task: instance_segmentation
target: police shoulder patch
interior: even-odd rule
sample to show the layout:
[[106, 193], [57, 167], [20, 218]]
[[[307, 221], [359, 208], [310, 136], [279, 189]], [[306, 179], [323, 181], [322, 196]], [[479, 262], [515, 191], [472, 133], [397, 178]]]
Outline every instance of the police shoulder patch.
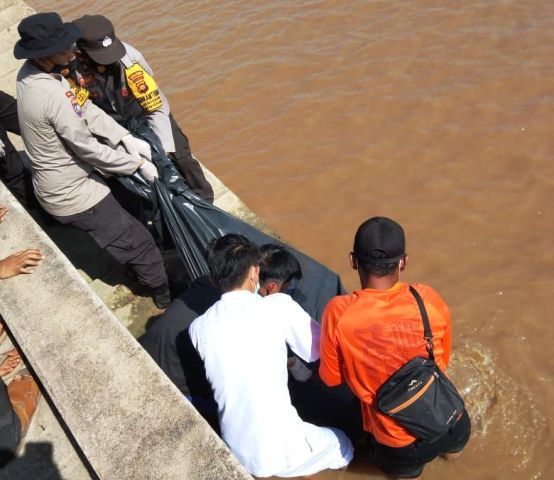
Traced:
[[73, 109], [78, 117], [81, 118], [83, 114], [83, 111], [81, 106], [76, 98], [74, 93], [70, 90], [65, 93], [66, 96], [69, 100], [71, 104]]

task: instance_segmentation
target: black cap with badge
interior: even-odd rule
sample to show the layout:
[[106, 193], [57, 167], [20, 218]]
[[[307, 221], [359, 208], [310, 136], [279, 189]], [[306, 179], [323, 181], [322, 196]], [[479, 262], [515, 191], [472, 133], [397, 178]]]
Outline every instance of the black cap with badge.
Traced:
[[72, 22], [78, 27], [81, 32], [81, 36], [76, 45], [87, 54], [96, 63], [102, 65], [108, 65], [117, 62], [126, 54], [126, 50], [123, 44], [115, 35], [114, 27], [111, 21], [107, 18], [101, 15], [85, 15]]
[[375, 265], [392, 264], [398, 262], [405, 254], [405, 237], [403, 228], [397, 222], [385, 217], [373, 217], [361, 224], [357, 231], [355, 236], [353, 252], [359, 265], [363, 268], [369, 265]]

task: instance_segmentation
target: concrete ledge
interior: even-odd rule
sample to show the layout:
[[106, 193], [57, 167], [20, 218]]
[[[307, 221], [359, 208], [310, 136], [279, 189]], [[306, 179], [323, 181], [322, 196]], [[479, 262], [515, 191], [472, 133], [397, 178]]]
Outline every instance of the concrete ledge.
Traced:
[[97, 478], [77, 446], [68, 439], [68, 434], [63, 423], [59, 419], [43, 395], [40, 400], [24, 442], [23, 448], [18, 457], [1, 469], [0, 476], [1, 480], [22, 480], [26, 479], [41, 480], [88, 480]]
[[0, 283], [0, 310], [17, 342], [22, 346], [29, 361], [98, 477], [109, 479], [244, 479], [251, 478], [231, 454], [227, 448], [99, 298], [93, 292], [61, 252], [23, 209], [4, 186], [0, 184], [0, 204], [9, 206], [11, 210], [0, 229], [0, 259], [15, 251], [32, 247], [42, 249], [47, 259], [33, 274], [15, 277]]
[[[250, 478], [219, 439], [127, 332], [125, 325], [137, 335], [141, 333], [146, 320], [156, 312], [150, 299], [134, 296], [127, 286], [120, 284], [125, 271], [81, 234], [60, 226], [49, 226], [48, 233], [79, 268], [88, 267], [78, 273], [45, 233], [32, 221], [0, 182], [0, 203], [11, 207], [7, 221], [0, 226], [0, 259], [17, 250], [34, 247], [41, 248], [48, 258], [34, 275], [14, 278], [0, 283], [0, 311], [52, 400], [51, 404], [42, 400], [31, 424], [21, 456], [2, 470], [0, 477], [7, 480], [27, 478], [46, 480], [85, 480], [89, 478], [141, 478], [233, 479]], [[20, 19], [35, 12], [21, 0], [0, 0], [0, 58], [3, 68], [0, 74], [0, 89], [15, 95], [15, 76], [22, 62], [13, 58], [13, 46], [19, 37], [17, 27]], [[214, 187], [216, 205], [267, 231], [267, 227], [211, 172], [204, 168], [207, 178]], [[9, 135], [16, 148], [22, 149], [21, 138]], [[80, 457], [87, 457], [95, 472], [87, 470]], [[94, 290], [117, 315], [118, 321], [90, 288]], [[78, 446], [67, 438], [68, 430], [72, 433]]]
[[22, 18], [23, 18], [35, 12], [21, 0], [0, 0], [0, 44], [2, 47], [0, 50], [0, 65], [2, 65], [2, 70], [0, 73], [0, 81], [2, 85], [2, 90], [14, 95], [16, 87], [15, 80], [16, 74], [23, 61], [14, 59], [13, 52], [13, 48], [19, 36], [17, 26]]

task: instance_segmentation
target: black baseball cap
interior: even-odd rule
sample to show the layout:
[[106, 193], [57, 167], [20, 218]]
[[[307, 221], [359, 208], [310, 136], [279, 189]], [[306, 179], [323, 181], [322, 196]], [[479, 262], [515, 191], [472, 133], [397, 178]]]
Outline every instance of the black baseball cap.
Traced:
[[21, 37], [16, 43], [14, 47], [14, 55], [16, 59], [36, 59], [50, 56], [63, 51], [69, 48], [76, 41], [80, 34], [79, 30], [72, 22], [64, 23], [58, 13], [52, 12], [46, 12], [34, 14], [23, 19], [18, 26], [18, 31]]
[[77, 26], [81, 32], [81, 36], [76, 45], [87, 54], [96, 63], [102, 65], [108, 65], [117, 62], [126, 54], [126, 50], [123, 44], [115, 35], [114, 27], [111, 21], [107, 18], [101, 15], [85, 15], [72, 22]]
[[374, 265], [391, 264], [399, 261], [405, 254], [405, 237], [403, 228], [397, 222], [385, 217], [372, 217], [360, 225], [355, 235], [353, 252], [359, 265], [363, 268], [365, 266]]

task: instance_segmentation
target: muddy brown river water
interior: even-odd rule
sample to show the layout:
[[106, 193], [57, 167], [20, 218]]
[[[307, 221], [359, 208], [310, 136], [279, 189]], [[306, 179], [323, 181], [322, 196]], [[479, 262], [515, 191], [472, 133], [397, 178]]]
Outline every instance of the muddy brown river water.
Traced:
[[[554, 395], [554, 281], [554, 198], [554, 2], [550, 0], [464, 0], [453, 2], [424, 0], [232, 1], [148, 1], [122, 2], [85, 0], [78, 2], [35, 0], [28, 2], [38, 11], [57, 11], [68, 21], [86, 13], [102, 13], [113, 20], [119, 37], [141, 50], [148, 60], [197, 156], [287, 241], [339, 272], [348, 288], [356, 288], [356, 276], [349, 269], [347, 257], [357, 225], [370, 216], [385, 215], [400, 221], [406, 229], [410, 261], [404, 279], [432, 284], [452, 307], [454, 335], [451, 375], [466, 394], [475, 432], [462, 458], [453, 464], [437, 461], [427, 467], [423, 479], [554, 479], [553, 435]], [[384, 477], [360, 457], [344, 472], [324, 472], [312, 478], [347, 480]]]

